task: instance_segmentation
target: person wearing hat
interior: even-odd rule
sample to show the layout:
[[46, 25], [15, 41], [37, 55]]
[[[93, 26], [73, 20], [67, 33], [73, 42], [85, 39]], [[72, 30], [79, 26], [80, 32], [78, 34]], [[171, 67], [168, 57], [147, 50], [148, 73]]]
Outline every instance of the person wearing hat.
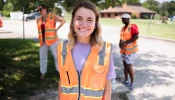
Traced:
[[[41, 74], [40, 78], [43, 79], [45, 79], [45, 75], [47, 71], [47, 62], [48, 50], [50, 49], [51, 52], [53, 56], [54, 57], [56, 70], [58, 71], [57, 55], [56, 48], [57, 44], [58, 46], [59, 40], [59, 39], [57, 35], [57, 31], [62, 27], [65, 22], [65, 20], [61, 17], [53, 13], [48, 11], [48, 7], [43, 4], [39, 6], [38, 6], [37, 10], [40, 14], [40, 18], [39, 16], [36, 21], [37, 23], [38, 30], [38, 34], [40, 46], [40, 52], [39, 50], [40, 58], [40, 70]], [[60, 22], [60, 23], [56, 29], [56, 22]]]
[[[130, 20], [131, 16], [128, 14], [123, 14], [121, 18], [124, 25], [125, 23], [125, 26], [121, 29], [120, 38], [119, 44], [120, 50], [121, 55], [124, 67], [124, 71], [125, 79], [122, 83], [123, 84], [129, 88], [131, 90], [135, 89], [134, 88], [134, 71], [132, 66], [134, 62], [134, 60], [136, 53], [138, 50], [137, 42], [139, 31], [138, 33], [138, 28], [136, 24], [130, 24]], [[128, 80], [128, 74], [129, 74], [131, 81], [130, 83]]]

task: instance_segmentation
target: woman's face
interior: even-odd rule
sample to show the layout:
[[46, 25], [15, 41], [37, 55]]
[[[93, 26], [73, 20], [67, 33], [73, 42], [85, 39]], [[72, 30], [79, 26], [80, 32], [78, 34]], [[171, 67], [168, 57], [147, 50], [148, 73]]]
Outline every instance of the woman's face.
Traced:
[[79, 8], [76, 12], [74, 16], [73, 23], [73, 27], [76, 34], [78, 38], [90, 38], [90, 36], [94, 30], [96, 22], [96, 18], [95, 14], [92, 10], [82, 7], [83, 8]]
[[46, 13], [46, 9], [45, 9], [41, 7], [39, 7], [39, 12], [41, 15], [45, 15]]

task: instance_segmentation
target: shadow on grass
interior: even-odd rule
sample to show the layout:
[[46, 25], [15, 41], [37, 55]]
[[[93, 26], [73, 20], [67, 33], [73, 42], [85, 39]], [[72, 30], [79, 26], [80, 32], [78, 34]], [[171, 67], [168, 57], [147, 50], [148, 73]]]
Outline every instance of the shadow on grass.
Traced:
[[5, 100], [8, 98], [14, 98], [18, 100], [24, 100], [25, 98], [26, 97], [34, 94], [34, 91], [39, 90], [43, 90], [43, 91], [48, 88], [57, 88], [57, 82], [59, 78], [59, 76], [55, 68], [54, 60], [51, 54], [52, 53], [49, 53], [48, 60], [48, 70], [46, 74], [46, 80], [42, 80], [38, 77], [40, 77], [39, 64], [39, 48], [38, 43], [32, 40], [12, 39], [1, 39], [0, 42], [0, 91], [0, 98], [1, 100]]

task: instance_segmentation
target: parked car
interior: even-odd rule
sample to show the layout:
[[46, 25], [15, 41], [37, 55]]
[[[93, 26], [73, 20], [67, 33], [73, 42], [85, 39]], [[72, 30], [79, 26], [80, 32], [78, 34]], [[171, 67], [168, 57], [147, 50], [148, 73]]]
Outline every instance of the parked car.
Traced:
[[1, 16], [0, 19], [0, 27], [3, 27], [3, 22]]
[[31, 13], [27, 16], [25, 16], [25, 20], [27, 20], [25, 21], [34, 20], [41, 15], [40, 14], [39, 12], [34, 12], [32, 13]]

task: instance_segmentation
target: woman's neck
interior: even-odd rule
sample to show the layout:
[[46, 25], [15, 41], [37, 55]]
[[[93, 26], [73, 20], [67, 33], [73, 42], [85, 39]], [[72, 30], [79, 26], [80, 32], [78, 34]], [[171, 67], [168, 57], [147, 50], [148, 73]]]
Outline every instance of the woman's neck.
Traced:
[[79, 43], [88, 44], [90, 43], [90, 37], [78, 37], [77, 35], [77, 40]]
[[47, 17], [47, 13], [46, 13], [41, 16], [45, 18]]

